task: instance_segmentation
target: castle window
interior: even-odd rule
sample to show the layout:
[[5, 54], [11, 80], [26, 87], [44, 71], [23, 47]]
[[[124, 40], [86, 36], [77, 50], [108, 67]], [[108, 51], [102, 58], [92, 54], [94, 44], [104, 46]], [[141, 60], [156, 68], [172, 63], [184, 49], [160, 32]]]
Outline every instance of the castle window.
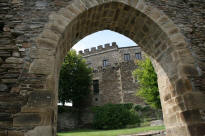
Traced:
[[138, 58], [139, 60], [142, 59], [141, 52], [135, 54], [137, 60]]
[[124, 54], [124, 60], [126, 61], [130, 61], [130, 54]]
[[93, 88], [94, 94], [99, 94], [99, 80], [93, 80]]
[[107, 65], [107, 60], [103, 60], [103, 67], [106, 67]]

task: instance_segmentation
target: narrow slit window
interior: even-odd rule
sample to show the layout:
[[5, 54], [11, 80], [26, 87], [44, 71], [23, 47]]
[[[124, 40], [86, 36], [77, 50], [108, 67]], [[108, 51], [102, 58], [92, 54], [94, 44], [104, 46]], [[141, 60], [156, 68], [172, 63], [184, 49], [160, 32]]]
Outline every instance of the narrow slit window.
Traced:
[[99, 94], [99, 80], [93, 80], [93, 88], [94, 94]]
[[107, 60], [103, 60], [103, 67], [106, 67], [107, 65]]

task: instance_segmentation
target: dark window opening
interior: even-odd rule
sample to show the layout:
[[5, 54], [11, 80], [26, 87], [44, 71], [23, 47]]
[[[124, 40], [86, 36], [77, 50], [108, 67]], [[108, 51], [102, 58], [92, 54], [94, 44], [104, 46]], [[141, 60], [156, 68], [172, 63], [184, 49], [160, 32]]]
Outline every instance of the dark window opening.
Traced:
[[99, 94], [99, 80], [93, 80], [93, 88], [94, 94]]
[[98, 98], [95, 98], [95, 101], [98, 101]]
[[76, 33], [76, 38], [78, 38], [79, 34], [80, 33]]
[[124, 54], [124, 60], [126, 61], [130, 61], [130, 54]]
[[3, 29], [5, 25], [4, 22], [0, 22], [0, 32], [3, 32]]
[[139, 60], [142, 59], [141, 52], [135, 54], [137, 60], [138, 58]]
[[103, 60], [103, 67], [106, 67], [107, 65], [107, 60]]

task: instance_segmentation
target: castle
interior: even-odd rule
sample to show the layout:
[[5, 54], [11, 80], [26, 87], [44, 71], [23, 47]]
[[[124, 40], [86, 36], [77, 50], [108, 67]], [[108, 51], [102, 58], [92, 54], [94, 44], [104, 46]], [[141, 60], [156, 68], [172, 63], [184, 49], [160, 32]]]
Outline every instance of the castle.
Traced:
[[96, 48], [96, 47], [91, 48], [91, 50], [87, 49], [85, 49], [83, 53], [83, 51], [79, 51], [79, 52], [87, 62], [88, 66], [92, 68], [93, 68], [93, 72], [92, 101], [92, 105], [97, 106], [103, 105], [107, 103], [112, 103], [116, 104], [121, 103], [128, 103], [143, 104], [143, 100], [135, 95], [138, 87], [138, 83], [137, 82], [132, 75], [132, 71], [134, 71], [137, 67], [136, 63], [137, 61], [142, 59], [144, 55], [139, 46], [124, 47], [120, 48], [118, 46], [115, 41], [111, 44], [105, 44], [104, 47], [101, 45]]

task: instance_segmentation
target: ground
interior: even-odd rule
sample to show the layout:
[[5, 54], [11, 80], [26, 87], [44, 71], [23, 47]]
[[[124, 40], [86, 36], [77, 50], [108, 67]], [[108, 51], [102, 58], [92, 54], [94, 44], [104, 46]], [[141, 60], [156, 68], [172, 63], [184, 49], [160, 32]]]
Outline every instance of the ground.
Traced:
[[59, 133], [58, 136], [117, 136], [125, 134], [134, 134], [142, 132], [146, 132], [152, 130], [163, 130], [166, 128], [163, 126], [157, 126], [153, 127], [148, 127], [132, 128], [127, 129], [111, 130], [81, 130], [69, 132]]

